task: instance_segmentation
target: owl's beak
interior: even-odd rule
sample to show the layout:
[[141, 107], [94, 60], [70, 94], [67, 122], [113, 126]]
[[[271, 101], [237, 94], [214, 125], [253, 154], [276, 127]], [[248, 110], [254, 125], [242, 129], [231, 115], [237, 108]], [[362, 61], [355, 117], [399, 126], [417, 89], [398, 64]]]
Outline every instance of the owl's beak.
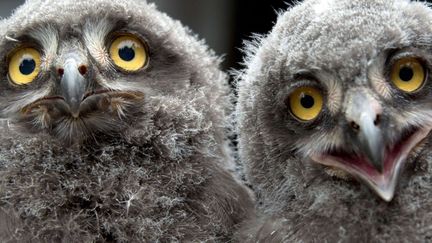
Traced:
[[86, 80], [82, 71], [82, 66], [77, 58], [73, 57], [69, 57], [71, 58], [66, 59], [64, 67], [62, 71], [62, 75], [60, 83], [60, 86], [63, 98], [68, 105], [71, 113], [74, 117], [78, 117], [81, 103], [84, 97], [86, 90], [87, 85]]
[[379, 102], [372, 97], [358, 92], [353, 95], [347, 102], [346, 116], [348, 124], [351, 129], [346, 131], [351, 135], [344, 146], [335, 150], [327, 152], [323, 154], [316, 154], [311, 156], [312, 160], [318, 163], [343, 170], [363, 182], [385, 201], [391, 201], [394, 195], [398, 179], [402, 171], [406, 161], [411, 151], [423, 141], [431, 131], [431, 127], [424, 127], [412, 128], [402, 131], [398, 140], [388, 139], [388, 131], [392, 128], [380, 119], [381, 116], [385, 116]]
[[346, 118], [353, 135], [351, 141], [352, 145], [355, 150], [360, 151], [366, 157], [366, 161], [376, 169], [379, 173], [383, 173], [384, 168], [385, 152], [386, 147], [384, 139], [386, 128], [381, 124], [382, 108], [378, 101], [366, 93], [357, 92], [349, 96], [349, 104], [346, 110]]
[[382, 131], [381, 130], [377, 123], [377, 115], [373, 113], [364, 112], [359, 115], [359, 120], [354, 124], [359, 124], [353, 128], [357, 134], [353, 140], [356, 145], [365, 155], [370, 164], [373, 166], [382, 174], [384, 167], [385, 148]]

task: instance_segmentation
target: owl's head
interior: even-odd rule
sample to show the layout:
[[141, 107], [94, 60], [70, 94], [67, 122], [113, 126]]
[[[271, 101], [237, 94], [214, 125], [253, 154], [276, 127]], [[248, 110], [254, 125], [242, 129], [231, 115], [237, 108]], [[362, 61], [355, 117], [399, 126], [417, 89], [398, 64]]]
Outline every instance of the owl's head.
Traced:
[[[175, 98], [186, 101], [191, 100], [199, 93], [205, 94], [203, 102], [212, 102], [221, 98], [225, 92], [225, 75], [218, 70], [219, 60], [183, 26], [157, 10], [154, 5], [141, 1], [128, 0], [112, 1], [104, 0], [86, 1], [82, 0], [52, 1], [37, 0], [28, 1], [14, 12], [12, 16], [1, 23], [0, 54], [2, 64], [0, 68], [0, 111], [2, 116], [32, 132], [46, 132], [66, 142], [93, 136], [97, 133], [116, 134], [133, 125], [142, 117], [152, 112], [151, 103], [152, 98]], [[215, 118], [222, 114], [225, 104], [221, 103], [212, 110]]]
[[[280, 16], [275, 27], [270, 34], [249, 47], [248, 67], [240, 77], [238, 113], [241, 157], [245, 161], [248, 176], [262, 196], [272, 194], [276, 198], [284, 189], [294, 193], [304, 186], [304, 178], [308, 173], [317, 172], [329, 180], [355, 178], [370, 188], [384, 200], [389, 201], [393, 198], [398, 180], [406, 165], [414, 162], [423, 149], [422, 145], [429, 135], [432, 125], [432, 82], [431, 78], [432, 62], [431, 48], [432, 40], [432, 11], [423, 3], [404, 0], [355, 1], [341, 0], [332, 1], [322, 0], [306, 0]], [[349, 187], [352, 194], [356, 189], [347, 182], [343, 186]]]

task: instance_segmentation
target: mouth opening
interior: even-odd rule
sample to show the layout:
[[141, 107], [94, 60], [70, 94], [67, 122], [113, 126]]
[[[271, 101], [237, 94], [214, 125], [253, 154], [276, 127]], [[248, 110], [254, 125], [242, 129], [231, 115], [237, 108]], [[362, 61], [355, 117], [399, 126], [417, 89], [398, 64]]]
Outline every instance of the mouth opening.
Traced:
[[407, 158], [412, 150], [428, 135], [431, 129], [429, 128], [411, 128], [404, 131], [397, 142], [391, 145], [386, 145], [382, 172], [378, 171], [367, 158], [367, 156], [346, 151], [340, 149], [321, 154], [311, 156], [312, 160], [316, 162], [330, 167], [334, 167], [342, 170], [362, 181], [367, 185], [385, 201], [390, 201], [393, 197], [398, 178]]

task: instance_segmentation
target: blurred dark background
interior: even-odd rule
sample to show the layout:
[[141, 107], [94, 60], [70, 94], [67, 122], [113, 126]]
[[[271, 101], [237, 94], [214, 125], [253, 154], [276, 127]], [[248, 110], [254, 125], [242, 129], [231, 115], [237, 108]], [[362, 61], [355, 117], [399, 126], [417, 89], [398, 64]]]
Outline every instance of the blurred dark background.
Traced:
[[204, 38], [211, 48], [215, 50], [217, 54], [224, 56], [223, 68], [227, 70], [240, 67], [239, 63], [242, 61], [242, 52], [239, 50], [242, 46], [243, 40], [250, 39], [253, 33], [266, 33], [270, 31], [277, 17], [277, 10], [286, 9], [291, 1], [277, 0], [259, 0], [255, 1], [237, 0], [153, 0], [159, 7], [159, 9], [166, 12], [174, 18], [181, 20], [185, 25], [189, 27], [202, 38]]
[[[155, 2], [158, 6], [160, 10], [165, 12], [174, 18], [179, 20], [195, 32], [200, 38], [205, 39], [208, 44], [219, 55], [224, 57], [223, 69], [228, 70], [241, 67], [239, 64], [242, 60], [242, 52], [239, 50], [242, 46], [243, 40], [250, 39], [253, 33], [265, 33], [269, 32], [275, 21], [277, 16], [277, 10], [287, 9], [288, 4], [293, 1], [275, 0], [259, 0], [255, 1], [237, 0], [146, 0], [149, 2]], [[4, 18], [9, 16], [13, 10], [24, 2], [24, 0], [8, 1], [0, 0], [0, 17]]]

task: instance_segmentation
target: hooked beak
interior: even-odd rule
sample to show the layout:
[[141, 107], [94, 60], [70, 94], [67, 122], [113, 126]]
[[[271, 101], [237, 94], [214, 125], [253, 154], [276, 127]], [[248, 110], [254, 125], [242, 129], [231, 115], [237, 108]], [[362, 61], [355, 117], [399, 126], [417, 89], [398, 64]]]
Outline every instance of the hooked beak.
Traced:
[[84, 97], [87, 86], [86, 80], [82, 71], [80, 71], [81, 65], [78, 58], [72, 56], [66, 59], [64, 67], [62, 76], [60, 82], [60, 86], [62, 95], [65, 101], [68, 105], [71, 113], [74, 117], [78, 117], [80, 110], [80, 105]]
[[362, 112], [359, 119], [358, 126], [357, 136], [354, 140], [354, 142], [359, 149], [365, 154], [370, 164], [373, 166], [382, 174], [384, 167], [385, 148], [383, 136], [381, 129], [377, 125], [377, 118], [370, 113]]

